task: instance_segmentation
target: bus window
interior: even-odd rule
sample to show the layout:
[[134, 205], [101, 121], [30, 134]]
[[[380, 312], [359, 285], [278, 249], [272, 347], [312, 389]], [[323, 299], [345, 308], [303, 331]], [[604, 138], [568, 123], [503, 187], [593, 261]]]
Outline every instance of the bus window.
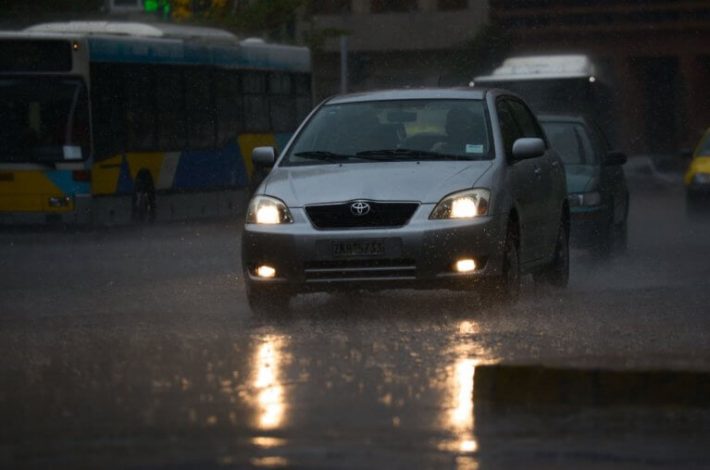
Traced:
[[276, 132], [283, 132], [292, 131], [296, 127], [297, 114], [295, 96], [292, 92], [292, 83], [290, 75], [285, 73], [272, 73], [269, 80], [270, 104], [269, 108], [272, 128]]
[[184, 87], [182, 74], [178, 68], [157, 68], [155, 72], [156, 82], [156, 99], [158, 112], [157, 117], [158, 143], [160, 150], [179, 150], [186, 146], [186, 128], [184, 102]]
[[266, 92], [266, 74], [262, 72], [247, 72], [243, 74], [242, 87], [244, 95], [244, 123], [246, 131], [257, 132], [268, 132], [270, 128], [269, 123], [269, 109]]
[[156, 148], [156, 117], [153, 69], [145, 66], [131, 66], [126, 68], [126, 91], [127, 105], [126, 114], [128, 151], [149, 150]]
[[228, 141], [232, 140], [243, 129], [242, 120], [242, 105], [239, 75], [236, 71], [226, 70], [221, 70], [216, 72], [215, 76], [217, 117], [218, 129], [218, 143], [221, 147]]
[[309, 114], [312, 109], [312, 96], [310, 75], [304, 74], [294, 74], [293, 78], [295, 86], [294, 86], [296, 94], [296, 119], [298, 125]]
[[126, 102], [122, 67], [108, 64], [93, 64], [91, 70], [92, 82], [91, 80], [92, 126], [96, 159], [109, 158], [125, 150], [126, 133], [125, 122], [125, 108]]
[[211, 75], [208, 69], [193, 68], [185, 70], [185, 87], [186, 113], [188, 120], [188, 140], [191, 148], [212, 148], [216, 145], [215, 141], [216, 135], [214, 112], [212, 94]]

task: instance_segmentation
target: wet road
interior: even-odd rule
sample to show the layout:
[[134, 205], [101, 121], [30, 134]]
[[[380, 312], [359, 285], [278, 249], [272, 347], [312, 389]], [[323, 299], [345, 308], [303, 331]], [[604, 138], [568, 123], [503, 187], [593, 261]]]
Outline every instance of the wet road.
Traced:
[[668, 185], [633, 190], [628, 253], [604, 262], [574, 251], [570, 288], [537, 292], [528, 279], [521, 302], [513, 307], [480, 307], [475, 296], [448, 292], [397, 292], [302, 296], [292, 302], [293, 313], [273, 319], [253, 317], [247, 308], [239, 272], [239, 223], [221, 221], [81, 231], [6, 231], [0, 233], [0, 417], [0, 465], [11, 466], [86, 468], [161, 467], [200, 468], [218, 466], [253, 467], [499, 468], [520, 466], [558, 468], [710, 466], [710, 420], [707, 409], [581, 409], [510, 414], [478, 410], [472, 398], [476, 367], [494, 363], [710, 371], [710, 216], [687, 220], [681, 191]]

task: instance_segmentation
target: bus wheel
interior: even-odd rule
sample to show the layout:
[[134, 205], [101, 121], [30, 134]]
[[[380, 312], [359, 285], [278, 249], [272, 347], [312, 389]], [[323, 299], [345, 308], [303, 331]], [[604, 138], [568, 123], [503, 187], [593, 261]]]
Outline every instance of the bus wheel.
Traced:
[[132, 202], [132, 217], [135, 222], [143, 223], [148, 222], [153, 222], [156, 217], [156, 200], [154, 187], [150, 175], [142, 174], [137, 177]]

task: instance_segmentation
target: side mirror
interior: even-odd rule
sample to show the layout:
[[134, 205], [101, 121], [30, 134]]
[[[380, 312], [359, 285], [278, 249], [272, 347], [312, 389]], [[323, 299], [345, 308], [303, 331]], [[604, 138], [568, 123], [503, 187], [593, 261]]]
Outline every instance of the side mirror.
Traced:
[[605, 157], [603, 162], [605, 166], [616, 166], [623, 165], [627, 162], [627, 158], [626, 154], [620, 151], [609, 151]]
[[514, 160], [520, 160], [540, 157], [545, 153], [546, 147], [544, 141], [539, 138], [519, 138], [514, 142], [512, 150]]
[[265, 146], [263, 147], [255, 147], [252, 152], [252, 160], [255, 166], [261, 168], [272, 168], [276, 160], [276, 157], [274, 148], [269, 146]]

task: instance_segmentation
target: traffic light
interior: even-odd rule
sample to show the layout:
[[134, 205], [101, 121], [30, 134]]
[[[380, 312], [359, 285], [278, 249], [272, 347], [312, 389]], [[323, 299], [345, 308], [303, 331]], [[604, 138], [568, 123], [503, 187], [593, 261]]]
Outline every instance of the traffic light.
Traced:
[[146, 13], [153, 13], [158, 14], [166, 18], [170, 16], [171, 9], [170, 0], [144, 0], [143, 4], [143, 8]]

